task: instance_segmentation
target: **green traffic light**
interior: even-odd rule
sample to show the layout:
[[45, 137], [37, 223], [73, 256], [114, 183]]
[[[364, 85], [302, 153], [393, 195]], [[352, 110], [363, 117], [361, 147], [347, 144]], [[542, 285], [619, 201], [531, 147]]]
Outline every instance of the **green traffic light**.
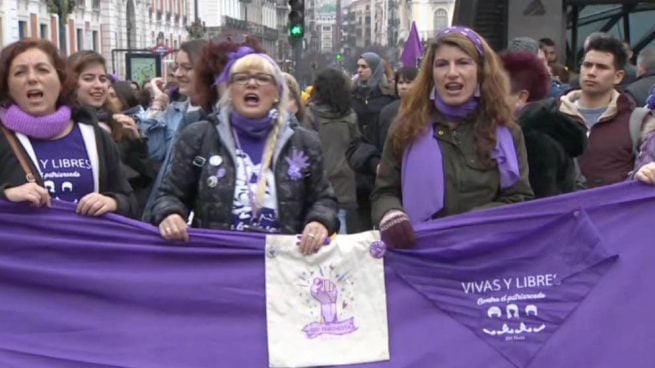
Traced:
[[304, 35], [304, 30], [302, 26], [300, 25], [295, 25], [291, 27], [289, 31], [291, 37], [298, 38], [302, 38]]
[[338, 61], [342, 61], [343, 59], [343, 55], [341, 53], [337, 53], [336, 56], [336, 60]]

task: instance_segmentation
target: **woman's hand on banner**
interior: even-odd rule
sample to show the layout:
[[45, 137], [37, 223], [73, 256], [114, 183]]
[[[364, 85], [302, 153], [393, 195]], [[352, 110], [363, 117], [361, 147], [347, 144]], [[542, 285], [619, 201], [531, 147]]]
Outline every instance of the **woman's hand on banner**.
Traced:
[[187, 229], [187, 224], [183, 217], [178, 214], [171, 214], [164, 219], [159, 225], [160, 234], [164, 239], [169, 240], [180, 240], [185, 242], [189, 241], [189, 237]]
[[304, 229], [301, 237], [299, 246], [300, 250], [303, 255], [310, 255], [315, 253], [319, 251], [324, 244], [326, 240], [328, 235], [328, 231], [326, 227], [322, 224], [314, 221], [307, 224]]
[[5, 189], [5, 197], [12, 202], [29, 202], [34, 207], [40, 207], [44, 206], [49, 207], [51, 206], [51, 198], [47, 190], [35, 183], [27, 183], [16, 187]]
[[655, 162], [651, 162], [643, 166], [639, 169], [635, 175], [635, 179], [648, 184], [655, 185]]
[[403, 211], [397, 210], [391, 210], [385, 214], [380, 222], [380, 229], [382, 241], [389, 247], [399, 249], [406, 249], [415, 245], [416, 241], [416, 236], [412, 225], [408, 216]]
[[76, 212], [82, 215], [96, 217], [104, 215], [104, 214], [117, 211], [118, 206], [116, 201], [114, 198], [97, 193], [90, 193], [85, 196], [79, 201]]

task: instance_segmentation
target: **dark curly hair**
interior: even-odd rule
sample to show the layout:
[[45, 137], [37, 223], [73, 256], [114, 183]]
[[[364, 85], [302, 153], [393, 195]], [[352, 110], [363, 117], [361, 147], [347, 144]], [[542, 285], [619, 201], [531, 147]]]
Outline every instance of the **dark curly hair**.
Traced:
[[72, 105], [76, 82], [71, 82], [67, 75], [67, 71], [66, 60], [59, 54], [59, 50], [49, 41], [42, 39], [22, 39], [4, 47], [0, 53], [0, 104], [6, 107], [13, 102], [10, 93], [8, 80], [11, 65], [14, 59], [19, 55], [31, 49], [38, 49], [47, 54], [59, 78], [62, 87], [56, 105], [58, 107], [64, 105], [70, 106]]
[[250, 36], [246, 36], [244, 42], [238, 43], [229, 39], [219, 42], [211, 41], [202, 48], [201, 56], [197, 61], [194, 67], [195, 89], [195, 103], [206, 111], [211, 112], [213, 106], [219, 99], [218, 91], [215, 85], [215, 80], [223, 71], [228, 62], [228, 53], [235, 52], [242, 46], [247, 46], [259, 53], [264, 53], [266, 52], [259, 41], [255, 38]]
[[350, 80], [346, 78], [344, 73], [336, 69], [329, 68], [321, 71], [317, 76], [313, 84], [314, 90], [312, 98], [317, 104], [329, 106], [334, 111], [342, 116], [350, 113], [351, 103], [351, 93], [347, 92], [351, 90]]

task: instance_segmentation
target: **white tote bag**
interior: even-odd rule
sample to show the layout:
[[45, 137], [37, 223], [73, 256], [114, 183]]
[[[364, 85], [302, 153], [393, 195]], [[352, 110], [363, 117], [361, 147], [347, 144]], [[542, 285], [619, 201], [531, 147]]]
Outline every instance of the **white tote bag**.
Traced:
[[384, 247], [379, 238], [379, 231], [351, 235], [340, 235], [316, 254], [306, 257], [299, 253], [296, 236], [268, 236], [266, 248], [266, 289], [269, 365], [273, 367], [300, 367], [351, 364], [389, 360], [389, 348], [386, 299], [383, 259]]

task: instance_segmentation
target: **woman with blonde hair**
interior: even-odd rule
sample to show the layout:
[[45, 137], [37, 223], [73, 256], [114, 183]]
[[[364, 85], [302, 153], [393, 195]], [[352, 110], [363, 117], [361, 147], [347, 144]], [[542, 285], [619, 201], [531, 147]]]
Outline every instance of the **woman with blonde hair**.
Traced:
[[513, 117], [513, 111], [508, 102], [509, 88], [508, 81], [497, 56], [484, 40], [472, 30], [462, 27], [453, 27], [441, 31], [429, 48], [411, 94], [403, 101], [399, 115], [391, 129], [383, 153], [372, 198], [374, 222], [380, 226], [384, 242], [393, 247], [409, 247], [415, 242], [413, 226], [433, 219], [479, 209], [519, 202], [534, 197], [528, 179], [527, 156], [522, 134]]
[[210, 116], [208, 121], [197, 122], [187, 127], [174, 147], [170, 166], [157, 193], [153, 211], [153, 223], [159, 226], [161, 234], [167, 240], [188, 240], [186, 219], [191, 209], [194, 213], [192, 227], [273, 233], [302, 234], [300, 249], [305, 255], [318, 251], [328, 236], [338, 230], [337, 205], [334, 193], [325, 174], [320, 142], [316, 134], [298, 126], [291, 126], [288, 112], [289, 94], [282, 72], [275, 62], [265, 54], [256, 53], [248, 47], [242, 47], [236, 52], [230, 54], [231, 63], [216, 80], [225, 80], [226, 89], [218, 103], [217, 114]]
[[291, 74], [287, 73], [283, 73], [284, 78], [287, 85], [289, 89], [289, 104], [288, 109], [292, 116], [296, 119], [298, 123], [302, 124], [305, 118], [305, 106], [302, 100], [300, 88], [298, 83], [296, 79]]

